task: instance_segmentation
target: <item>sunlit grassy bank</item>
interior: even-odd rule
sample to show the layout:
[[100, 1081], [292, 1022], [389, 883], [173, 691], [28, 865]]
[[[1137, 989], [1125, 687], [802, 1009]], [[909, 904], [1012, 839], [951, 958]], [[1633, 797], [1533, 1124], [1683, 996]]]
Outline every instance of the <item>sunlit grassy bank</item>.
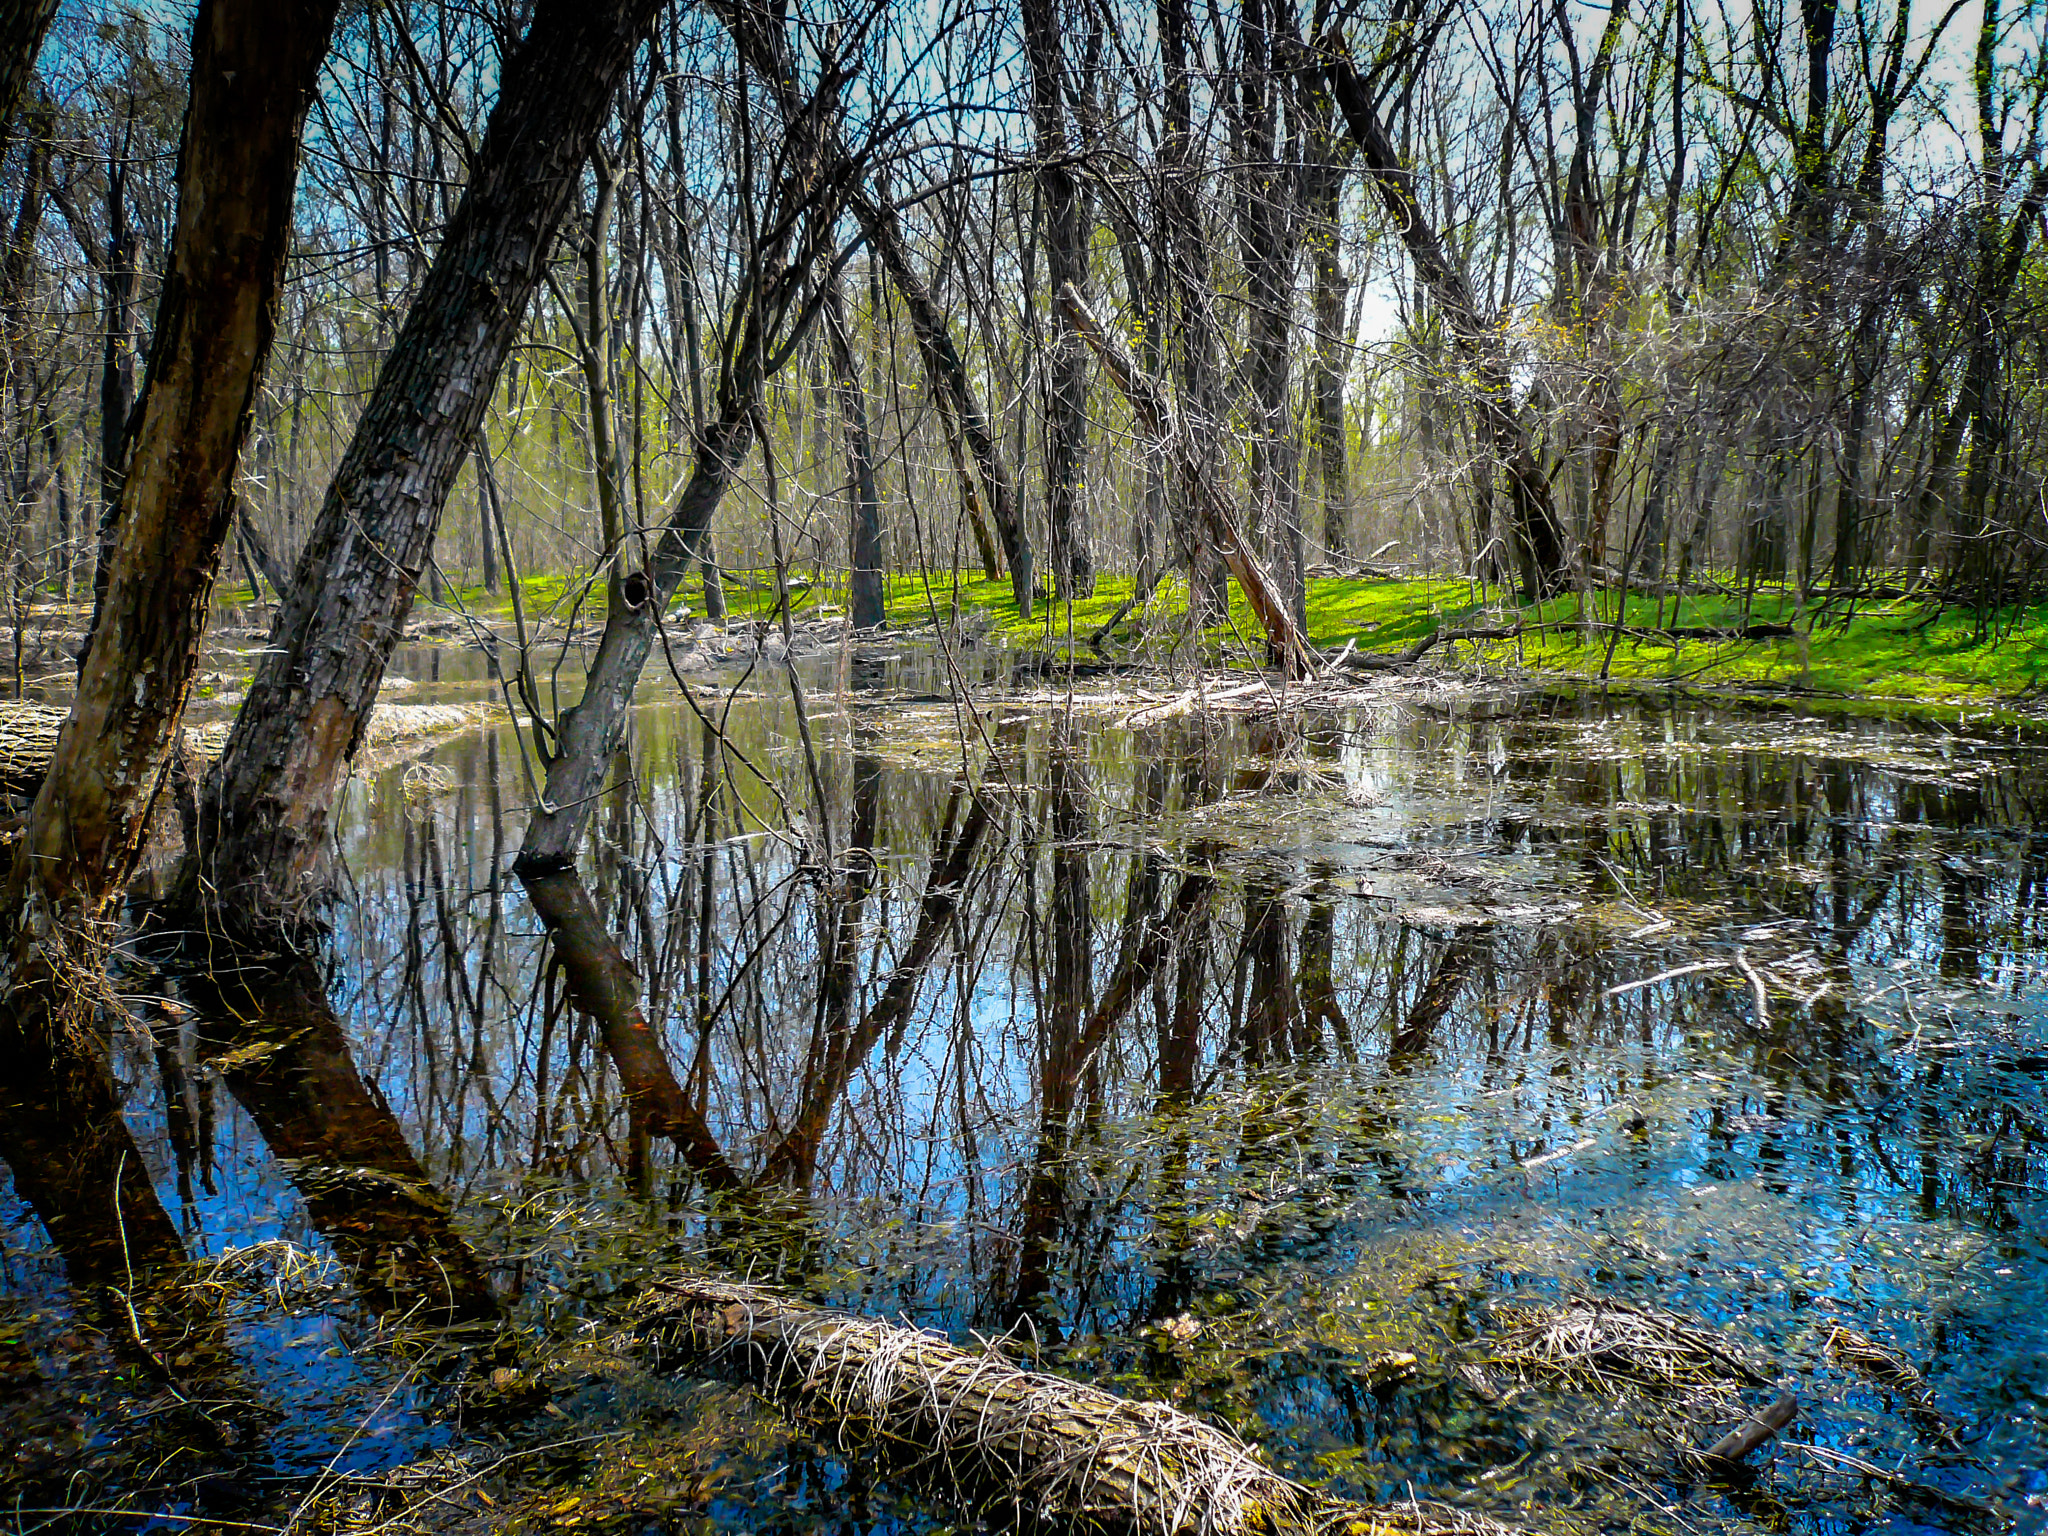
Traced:
[[[1769, 592], [1665, 598], [1630, 595], [1620, 616], [1612, 594], [1571, 595], [1526, 607], [1502, 591], [1455, 579], [1316, 578], [1309, 583], [1308, 620], [1312, 642], [1327, 651], [1351, 643], [1361, 651], [1399, 652], [1439, 630], [1517, 628], [1509, 639], [1459, 640], [1452, 655], [1463, 664], [1560, 675], [1952, 706], [1996, 704], [2048, 696], [2048, 603], [1982, 616], [1912, 601], [1864, 602], [1848, 608], [1802, 607], [1791, 594]], [[1021, 620], [1007, 581], [963, 572], [889, 578], [886, 605], [891, 626], [918, 626], [938, 617], [977, 615], [996, 631], [1019, 642], [1085, 647], [1131, 596], [1131, 578], [1106, 575], [1091, 598], [1066, 605], [1042, 597], [1031, 620]], [[1105, 643], [1117, 651], [1178, 636], [1186, 602], [1186, 584], [1170, 580], [1120, 618]], [[557, 577], [538, 576], [521, 586], [528, 616], [601, 620], [604, 591]], [[1228, 659], [1243, 660], [1262, 652], [1256, 620], [1233, 584], [1230, 622], [1208, 635]], [[776, 608], [773, 574], [735, 572], [726, 586], [732, 616], [766, 616]], [[788, 584], [794, 618], [844, 611], [839, 582], [792, 575]], [[485, 620], [510, 618], [509, 594], [451, 586], [447, 601]], [[1790, 636], [1727, 640], [1672, 632], [1787, 625]]]
[[[1868, 603], [1843, 611], [1804, 611], [1790, 594], [1759, 593], [1745, 606], [1739, 595], [1706, 595], [1679, 599], [1630, 596], [1621, 614], [1612, 595], [1568, 596], [1525, 608], [1503, 593], [1460, 580], [1312, 579], [1306, 608], [1311, 639], [1319, 647], [1398, 651], [1439, 629], [1521, 627], [1512, 639], [1460, 643], [1457, 655], [1484, 666], [1511, 666], [1581, 677], [1697, 682], [1701, 685], [1954, 704], [1999, 702], [2048, 692], [2048, 603], [1984, 618], [1956, 609], [1936, 611], [1916, 602]], [[959, 582], [896, 580], [890, 594], [891, 622], [924, 622], [936, 611], [976, 610], [1013, 637], [1086, 642], [1131, 594], [1129, 578], [1105, 577], [1092, 598], [1069, 605], [1043, 602], [1030, 622], [1020, 620], [1006, 582], [962, 578]], [[1114, 633], [1117, 640], [1173, 633], [1185, 604], [1185, 589], [1167, 584], [1148, 607], [1125, 616]], [[1722, 640], [1672, 635], [1666, 632], [1781, 624], [1796, 631], [1791, 637]], [[1226, 644], [1259, 639], [1250, 609], [1234, 591], [1230, 626], [1212, 633]]]

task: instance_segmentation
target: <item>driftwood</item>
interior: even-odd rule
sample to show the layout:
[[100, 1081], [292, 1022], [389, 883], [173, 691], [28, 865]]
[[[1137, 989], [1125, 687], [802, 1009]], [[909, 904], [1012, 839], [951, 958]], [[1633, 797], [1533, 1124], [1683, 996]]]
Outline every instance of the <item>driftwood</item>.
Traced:
[[1547, 1378], [1574, 1389], [1614, 1393], [1635, 1386], [1671, 1396], [1732, 1392], [1738, 1386], [1770, 1388], [1771, 1380], [1738, 1355], [1721, 1337], [1669, 1313], [1610, 1299], [1574, 1298], [1561, 1307], [1508, 1303], [1495, 1308], [1508, 1330], [1497, 1343], [1494, 1362], [1527, 1379]]
[[765, 1287], [675, 1278], [652, 1287], [636, 1304], [634, 1332], [659, 1365], [749, 1385], [776, 1401], [792, 1417], [848, 1448], [883, 1454], [905, 1475], [939, 1484], [971, 1506], [1062, 1529], [1167, 1536], [1435, 1536], [1460, 1531], [1506, 1536], [1505, 1528], [1458, 1510], [1420, 1505], [1374, 1508], [1332, 1499], [1274, 1472], [1236, 1437], [1162, 1404], [1129, 1401], [1094, 1387], [1021, 1369], [991, 1349], [962, 1350], [931, 1333], [797, 1302]]

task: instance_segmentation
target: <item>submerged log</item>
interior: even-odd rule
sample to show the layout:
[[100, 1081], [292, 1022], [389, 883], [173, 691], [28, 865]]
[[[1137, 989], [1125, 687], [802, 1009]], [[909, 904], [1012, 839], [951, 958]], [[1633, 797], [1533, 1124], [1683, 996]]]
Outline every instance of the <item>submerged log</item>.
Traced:
[[1753, 1413], [1702, 1453], [1702, 1459], [1710, 1469], [1731, 1469], [1773, 1438], [1796, 1418], [1799, 1406], [1797, 1396], [1791, 1393], [1782, 1393], [1769, 1405]]
[[1147, 1536], [1430, 1536], [1457, 1531], [1506, 1536], [1504, 1528], [1461, 1511], [1418, 1505], [1378, 1509], [1330, 1498], [1267, 1468], [1252, 1448], [1226, 1432], [1163, 1404], [1129, 1401], [1092, 1386], [1024, 1370], [991, 1349], [964, 1351], [932, 1333], [798, 1302], [766, 1288], [690, 1278], [663, 1280], [640, 1298], [634, 1316], [636, 1334], [662, 1366], [753, 1386], [802, 1423], [836, 1437], [840, 1448], [887, 1456], [896, 1472], [939, 1485], [970, 1506], [1068, 1530], [1143, 1533]]

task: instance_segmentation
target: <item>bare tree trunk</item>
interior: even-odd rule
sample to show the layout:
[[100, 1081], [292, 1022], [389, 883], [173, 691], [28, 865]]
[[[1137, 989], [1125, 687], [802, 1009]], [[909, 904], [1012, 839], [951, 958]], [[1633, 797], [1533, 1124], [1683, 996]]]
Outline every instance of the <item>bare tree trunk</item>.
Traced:
[[583, 279], [582, 314], [577, 336], [584, 379], [592, 465], [597, 492], [602, 546], [606, 553], [608, 602], [619, 602], [625, 570], [626, 517], [624, 503], [624, 477], [612, 398], [612, 354], [614, 339], [604, 255], [618, 184], [618, 172], [600, 148], [591, 156], [596, 186], [594, 205], [588, 215], [582, 250]]
[[540, 0], [528, 35], [511, 59], [465, 194], [384, 366], [303, 552], [236, 726], [203, 794], [201, 845], [190, 873], [219, 917], [250, 930], [302, 922], [323, 893], [330, 812], [408, 613], [443, 508], [523, 318], [619, 80], [660, 7], [660, 0]]
[[1031, 96], [1037, 159], [1036, 178], [1043, 209], [1042, 232], [1055, 320], [1050, 349], [1046, 428], [1046, 512], [1055, 597], [1065, 602], [1093, 595], [1095, 576], [1080, 482], [1086, 443], [1086, 350], [1057, 298], [1070, 283], [1085, 293], [1086, 258], [1080, 189], [1067, 157], [1060, 20], [1056, 0], [1022, 0], [1022, 25], [1031, 78]]
[[108, 906], [132, 870], [192, 681], [217, 569], [233, 508], [233, 476], [248, 430], [276, 324], [304, 118], [327, 48], [338, 0], [205, 0], [195, 21], [191, 96], [179, 166], [179, 206], [135, 449], [125, 482], [101, 614], [82, 665], [76, 695], [0, 896], [0, 930], [7, 933], [3, 1007], [30, 1041], [56, 1042], [80, 1031], [103, 989]]
[[882, 563], [882, 529], [864, 387], [848, 331], [842, 283], [835, 274], [825, 293], [823, 317], [830, 349], [845, 432], [851, 496], [849, 536], [849, 608], [851, 624], [858, 630], [879, 627], [886, 619]]
[[1538, 461], [1529, 426], [1513, 398], [1511, 374], [1498, 328], [1485, 323], [1477, 308], [1468, 276], [1445, 249], [1435, 227], [1415, 196], [1413, 174], [1402, 162], [1381, 125], [1370, 94], [1354, 70], [1340, 39], [1333, 34], [1320, 44], [1317, 59], [1371, 175], [1382, 204], [1408, 252], [1418, 278], [1428, 292], [1476, 375], [1476, 406], [1492, 446], [1507, 472], [1516, 548], [1522, 570], [1523, 596], [1531, 600], [1563, 589], [1570, 571], [1565, 537], [1556, 510], [1549, 478]]
[[[1194, 437], [1176, 457], [1184, 461], [1186, 474], [1213, 488], [1220, 470], [1217, 447], [1222, 430], [1216, 330], [1208, 248], [1196, 185], [1202, 166], [1194, 131], [1192, 101], [1195, 72], [1189, 56], [1190, 0], [1158, 0], [1157, 13], [1164, 82], [1162, 131], [1158, 154], [1163, 179], [1158, 196], [1159, 239], [1167, 267], [1161, 302], [1170, 315], [1166, 338], [1183, 419]], [[1171, 506], [1175, 530], [1190, 577], [1190, 620], [1198, 630], [1223, 621], [1228, 609], [1228, 592], [1222, 552], [1211, 543], [1197, 507], [1181, 497]]]
[[[934, 395], [947, 419], [947, 431], [959, 433], [981, 484], [985, 504], [1010, 567], [1013, 596], [1021, 617], [1029, 619], [1033, 608], [1033, 553], [1018, 511], [1013, 478], [961, 357], [931, 295], [910, 264], [892, 211], [859, 191], [850, 196], [850, 205], [906, 307]], [[969, 487], [969, 511], [977, 520], [980, 504]]]
[[105, 595], [129, 451], [129, 434], [134, 404], [133, 300], [136, 283], [137, 241], [127, 219], [126, 167], [117, 161], [108, 166], [108, 229], [101, 271], [103, 321], [100, 396], [100, 507], [95, 556], [93, 629], [97, 627]]
[[1280, 598], [1291, 607], [1296, 625], [1305, 632], [1305, 548], [1296, 479], [1297, 458], [1291, 406], [1291, 361], [1296, 257], [1301, 226], [1296, 180], [1281, 156], [1277, 133], [1279, 84], [1271, 68], [1278, 10], [1270, 17], [1264, 0], [1244, 0], [1240, 7], [1239, 68], [1234, 90], [1244, 160], [1238, 203], [1240, 255], [1248, 290], [1246, 375], [1254, 420], [1250, 443], [1254, 525], [1265, 527], [1265, 546]]
[[1327, 555], [1340, 561], [1348, 557], [1351, 505], [1345, 389], [1349, 341], [1344, 332], [1348, 285], [1339, 250], [1340, 207], [1344, 175], [1326, 104], [1320, 99], [1311, 103], [1318, 114], [1311, 126], [1312, 159], [1304, 193], [1312, 267], [1313, 309], [1316, 333], [1310, 369], [1318, 471], [1324, 500], [1322, 538]]
[[495, 594], [500, 590], [498, 551], [498, 534], [488, 482], [489, 471], [487, 465], [488, 444], [480, 438], [475, 453], [475, 479], [479, 537], [482, 556], [482, 581], [486, 593]]
[[1194, 425], [1178, 416], [1159, 383], [1143, 373], [1071, 289], [1061, 297], [1082, 336], [1102, 360], [1111, 379], [1130, 402], [1144, 430], [1159, 441], [1173, 444], [1177, 491], [1197, 532], [1196, 551], [1216, 550], [1238, 582], [1266, 636], [1269, 654], [1291, 676], [1310, 676], [1317, 668], [1295, 606], [1276, 588], [1236, 516], [1213, 481], [1205, 455], [1190, 439], [1198, 435]]

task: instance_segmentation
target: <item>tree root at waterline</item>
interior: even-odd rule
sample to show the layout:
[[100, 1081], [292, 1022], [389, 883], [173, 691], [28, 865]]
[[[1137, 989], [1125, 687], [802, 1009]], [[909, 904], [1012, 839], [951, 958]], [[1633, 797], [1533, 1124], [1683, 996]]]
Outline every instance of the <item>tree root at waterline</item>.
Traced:
[[842, 1449], [874, 1454], [902, 1475], [938, 1485], [973, 1508], [1009, 1508], [1019, 1519], [1073, 1530], [1155, 1536], [1453, 1536], [1508, 1536], [1505, 1528], [1453, 1509], [1420, 1505], [1378, 1509], [1332, 1499], [1274, 1472], [1237, 1438], [1165, 1405], [1130, 1401], [1087, 1385], [1022, 1369], [992, 1350], [964, 1351], [932, 1333], [800, 1303], [764, 1287], [688, 1278], [661, 1281], [635, 1303], [635, 1332], [660, 1365], [752, 1386]]

